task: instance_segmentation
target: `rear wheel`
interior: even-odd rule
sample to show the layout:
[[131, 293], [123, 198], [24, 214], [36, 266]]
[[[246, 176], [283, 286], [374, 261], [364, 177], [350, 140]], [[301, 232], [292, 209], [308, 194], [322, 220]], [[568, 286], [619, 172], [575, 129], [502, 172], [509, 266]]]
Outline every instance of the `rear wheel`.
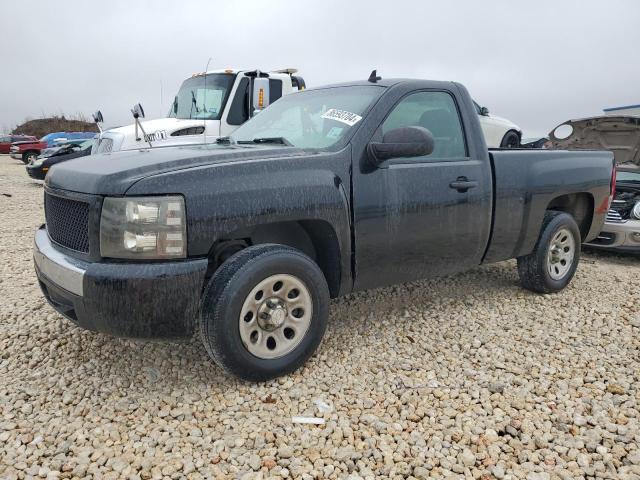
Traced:
[[523, 287], [530, 290], [541, 293], [552, 293], [564, 289], [573, 278], [579, 262], [581, 242], [581, 236], [577, 225], [572, 216], [566, 213], [554, 211], [546, 211], [539, 239], [532, 253], [517, 259], [519, 276]]
[[502, 148], [518, 148], [520, 145], [520, 138], [517, 132], [513, 131], [508, 131], [505, 135], [502, 140], [500, 146]]
[[263, 381], [289, 373], [297, 369], [314, 353], [324, 334], [328, 316], [329, 292], [323, 273], [311, 258], [299, 251], [282, 245], [269, 244], [249, 247], [230, 257], [218, 270], [211, 279], [204, 293], [201, 305], [200, 331], [203, 342], [211, 358], [227, 372], [246, 380]]

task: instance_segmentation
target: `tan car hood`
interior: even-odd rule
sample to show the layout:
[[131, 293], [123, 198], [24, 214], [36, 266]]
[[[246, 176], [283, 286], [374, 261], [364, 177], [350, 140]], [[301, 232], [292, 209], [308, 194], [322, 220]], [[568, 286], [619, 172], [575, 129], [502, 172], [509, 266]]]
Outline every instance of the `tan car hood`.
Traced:
[[[598, 150], [608, 150], [614, 153], [616, 164], [632, 163], [640, 166], [640, 117], [632, 116], [599, 116], [593, 117], [566, 121], [553, 129], [549, 135], [550, 140], [554, 149], [562, 149], [577, 150], [581, 149]], [[574, 128], [572, 134], [562, 140], [558, 138], [553, 134], [561, 125], [569, 125]]]

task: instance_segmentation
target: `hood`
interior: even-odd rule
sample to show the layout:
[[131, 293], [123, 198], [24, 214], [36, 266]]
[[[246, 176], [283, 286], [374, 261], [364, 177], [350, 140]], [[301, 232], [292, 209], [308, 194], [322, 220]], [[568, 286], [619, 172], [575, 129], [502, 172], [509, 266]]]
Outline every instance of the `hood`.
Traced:
[[26, 141], [22, 141], [12, 142], [11, 145], [13, 146], [17, 146], [19, 147], [23, 145], [33, 144], [36, 145], [45, 146], [46, 142], [35, 140], [24, 140]]
[[92, 155], [67, 161], [53, 168], [46, 177], [45, 183], [48, 187], [90, 194], [107, 195], [123, 195], [136, 182], [144, 178], [172, 171], [220, 163], [249, 161], [259, 159], [288, 157], [301, 155], [305, 150], [291, 147], [257, 146], [234, 146], [210, 144], [201, 146], [143, 149]]
[[43, 158], [47, 158], [51, 156], [55, 155], [59, 153], [63, 150], [63, 147], [50, 147], [41, 151], [40, 157]]
[[[613, 152], [616, 164], [631, 164], [640, 165], [640, 117], [632, 116], [598, 116], [567, 121], [555, 127], [549, 135], [552, 144], [552, 148], [574, 150], [586, 149], [591, 150], [607, 150]], [[571, 134], [564, 138], [556, 137], [555, 132], [565, 124], [572, 128]]]
[[68, 153], [52, 156], [42, 159], [42, 166], [49, 166], [69, 160], [73, 159], [87, 156], [91, 154], [91, 149], [90, 148], [86, 149]]
[[213, 135], [217, 137], [219, 133], [219, 120], [199, 120], [168, 118], [157, 119], [140, 121], [147, 137], [143, 137], [142, 131], [138, 130], [140, 140], [136, 140], [136, 128], [135, 124], [109, 129], [102, 134], [100, 138], [111, 138], [113, 142], [112, 151], [144, 148], [149, 146], [146, 140], [148, 138], [154, 147], [182, 145], [202, 143], [202, 130], [195, 134], [187, 129], [198, 129], [205, 128], [208, 136]]

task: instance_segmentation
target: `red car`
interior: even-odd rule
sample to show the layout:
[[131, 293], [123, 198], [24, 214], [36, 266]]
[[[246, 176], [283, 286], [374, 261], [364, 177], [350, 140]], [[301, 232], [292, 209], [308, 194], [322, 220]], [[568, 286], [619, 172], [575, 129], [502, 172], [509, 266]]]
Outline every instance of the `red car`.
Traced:
[[37, 141], [37, 138], [33, 136], [23, 135], [16, 135], [10, 134], [12, 135], [8, 135], [0, 136], [0, 154], [10, 154], [10, 147], [13, 142], [24, 141]]
[[40, 155], [41, 151], [48, 147], [46, 141], [39, 140], [34, 137], [33, 140], [14, 142], [10, 148], [10, 154], [11, 158], [22, 160], [26, 164], [27, 164], [34, 160]]

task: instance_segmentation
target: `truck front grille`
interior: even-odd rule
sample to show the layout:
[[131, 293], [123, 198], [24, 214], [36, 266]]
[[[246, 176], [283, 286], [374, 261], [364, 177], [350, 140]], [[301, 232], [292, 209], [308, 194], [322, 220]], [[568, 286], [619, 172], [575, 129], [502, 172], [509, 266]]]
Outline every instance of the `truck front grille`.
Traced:
[[619, 212], [613, 209], [610, 209], [607, 214], [606, 217], [606, 221], [610, 223], [625, 223], [626, 221]]
[[80, 252], [89, 253], [89, 216], [90, 204], [85, 202], [61, 197], [45, 192], [45, 215], [47, 230], [50, 237], [53, 241], [64, 247]]
[[113, 147], [113, 139], [107, 138], [101, 138], [96, 148], [96, 152], [94, 153], [108, 153], [112, 151]]

